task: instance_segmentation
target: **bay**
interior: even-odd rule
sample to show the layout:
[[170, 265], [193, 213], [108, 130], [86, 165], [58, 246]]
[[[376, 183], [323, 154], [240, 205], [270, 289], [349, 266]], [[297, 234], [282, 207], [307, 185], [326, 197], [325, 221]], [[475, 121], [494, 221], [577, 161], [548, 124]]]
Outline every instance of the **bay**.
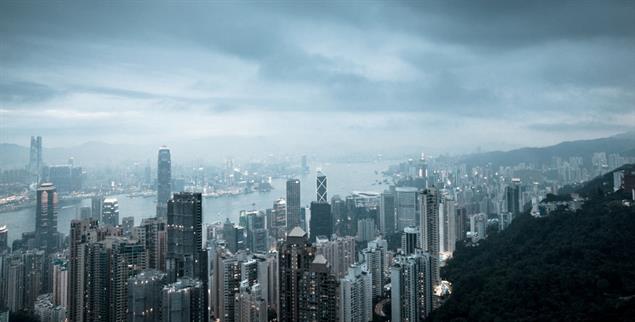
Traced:
[[[337, 194], [343, 197], [354, 191], [371, 191], [380, 192], [388, 188], [385, 184], [375, 184], [382, 179], [382, 172], [395, 162], [385, 161], [378, 162], [356, 163], [327, 163], [315, 164], [312, 173], [300, 177], [301, 183], [301, 203], [306, 206], [316, 199], [316, 182], [315, 169], [321, 169], [328, 178], [328, 199]], [[203, 223], [207, 224], [219, 221], [223, 221], [228, 218], [236, 223], [241, 210], [264, 210], [272, 207], [274, 201], [281, 197], [285, 197], [285, 179], [274, 179], [272, 183], [274, 189], [268, 192], [257, 192], [229, 197], [205, 198], [203, 205]], [[0, 225], [7, 225], [9, 232], [8, 237], [9, 245], [16, 239], [20, 238], [23, 232], [33, 231], [35, 224], [35, 208], [25, 208], [19, 210], [0, 213]], [[126, 195], [114, 195], [113, 197], [118, 199], [120, 211], [120, 218], [131, 216], [135, 218], [135, 225], [140, 224], [142, 219], [155, 216], [155, 198], [131, 198]], [[84, 206], [90, 206], [90, 198], [74, 204], [64, 206], [58, 209], [58, 231], [66, 235], [69, 231], [71, 220], [79, 218], [79, 207]]]

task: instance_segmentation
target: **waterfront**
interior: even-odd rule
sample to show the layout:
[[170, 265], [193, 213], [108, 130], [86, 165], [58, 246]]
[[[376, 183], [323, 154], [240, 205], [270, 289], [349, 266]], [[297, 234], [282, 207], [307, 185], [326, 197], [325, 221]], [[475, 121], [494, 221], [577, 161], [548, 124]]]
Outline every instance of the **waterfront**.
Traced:
[[[321, 168], [328, 178], [328, 199], [337, 194], [343, 197], [354, 191], [374, 191], [379, 192], [387, 188], [387, 185], [379, 185], [375, 184], [383, 178], [381, 172], [387, 169], [393, 162], [387, 161], [379, 162], [357, 163], [331, 163], [315, 164], [310, 174], [300, 177], [302, 183], [301, 188], [302, 204], [307, 205], [316, 198], [316, 184], [315, 169]], [[273, 190], [268, 192], [260, 192], [215, 198], [205, 198], [203, 206], [203, 220], [206, 224], [229, 218], [236, 223], [240, 211], [253, 209], [262, 210], [272, 207], [274, 200], [285, 196], [285, 179], [276, 179], [272, 181]], [[35, 211], [33, 207], [13, 211], [0, 213], [0, 225], [7, 225], [9, 232], [9, 243], [19, 238], [23, 232], [33, 231], [35, 223]], [[153, 217], [155, 213], [155, 198], [131, 197], [122, 194], [111, 196], [119, 199], [120, 219], [132, 215], [135, 219], [135, 224], [139, 224], [143, 218]], [[80, 206], [90, 206], [90, 199], [85, 199], [75, 204], [65, 205], [58, 210], [58, 231], [66, 235], [69, 231], [71, 220], [78, 218]]]

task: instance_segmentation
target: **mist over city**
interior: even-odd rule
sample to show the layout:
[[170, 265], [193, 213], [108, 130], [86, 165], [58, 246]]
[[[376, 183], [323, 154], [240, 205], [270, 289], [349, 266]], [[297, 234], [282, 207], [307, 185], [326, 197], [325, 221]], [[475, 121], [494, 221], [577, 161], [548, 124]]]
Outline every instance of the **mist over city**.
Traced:
[[0, 2], [0, 322], [17, 321], [211, 321], [234, 322], [297, 321], [629, 321], [635, 316], [635, 103], [635, 1], [115, 1], [101, 2], [8, 0]]

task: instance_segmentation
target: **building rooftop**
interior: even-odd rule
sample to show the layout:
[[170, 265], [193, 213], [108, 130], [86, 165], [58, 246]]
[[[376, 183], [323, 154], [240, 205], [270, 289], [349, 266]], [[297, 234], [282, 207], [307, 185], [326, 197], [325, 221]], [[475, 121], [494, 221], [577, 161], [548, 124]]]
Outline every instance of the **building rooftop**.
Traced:
[[299, 237], [301, 238], [306, 236], [307, 234], [303, 229], [298, 226], [296, 226], [289, 232], [288, 237]]

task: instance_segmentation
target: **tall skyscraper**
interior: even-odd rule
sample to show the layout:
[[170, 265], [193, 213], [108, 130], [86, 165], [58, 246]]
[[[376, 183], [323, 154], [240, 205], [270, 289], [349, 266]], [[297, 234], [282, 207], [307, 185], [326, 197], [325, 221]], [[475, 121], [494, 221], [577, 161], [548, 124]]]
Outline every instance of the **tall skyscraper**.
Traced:
[[103, 206], [104, 197], [100, 196], [95, 196], [91, 198], [91, 218], [100, 221], [102, 220], [102, 216]]
[[102, 215], [102, 219], [101, 223], [104, 225], [117, 226], [119, 223], [119, 206], [117, 198], [107, 198], [103, 200]]
[[167, 230], [165, 220], [158, 218], [144, 218], [141, 225], [135, 228], [135, 238], [145, 245], [146, 259], [147, 262], [146, 267], [149, 269], [153, 269], [161, 271], [165, 271], [166, 258], [167, 252]]
[[400, 255], [395, 258], [395, 263], [391, 268], [391, 309], [392, 321], [424, 321], [432, 309], [432, 293], [433, 287], [431, 275], [430, 258], [427, 253], [417, 250], [416, 254], [406, 255]]
[[395, 199], [394, 195], [391, 191], [387, 190], [382, 193], [380, 198], [379, 213], [379, 218], [380, 232], [385, 236], [395, 233]]
[[362, 251], [362, 253], [367, 271], [371, 274], [372, 284], [372, 293], [373, 303], [376, 303], [383, 294], [383, 291], [385, 279], [384, 275], [386, 263], [387, 242], [382, 239], [376, 239], [376, 240], [369, 242], [367, 248]]
[[328, 202], [327, 191], [327, 177], [320, 171], [317, 172], [316, 186], [317, 198], [317, 202], [322, 203], [326, 203]]
[[279, 248], [279, 300], [278, 317], [279, 321], [300, 321], [300, 304], [299, 300], [302, 291], [300, 281], [304, 274], [309, 271], [310, 266], [315, 256], [315, 248], [309, 243], [307, 233], [299, 227], [295, 227], [289, 233], [285, 242], [282, 243]]
[[176, 278], [187, 276], [194, 278], [199, 278], [201, 261], [202, 245], [202, 197], [201, 193], [180, 192], [175, 194], [172, 199], [168, 202], [167, 223], [167, 263], [166, 268], [168, 272], [168, 280], [173, 282]]
[[327, 238], [334, 233], [332, 216], [330, 204], [326, 203], [318, 202], [311, 202], [310, 208], [311, 212], [310, 227], [310, 240], [315, 241], [317, 236], [323, 236]]
[[299, 227], [301, 224], [301, 216], [300, 211], [301, 206], [300, 179], [289, 179], [286, 183], [286, 189], [287, 223], [287, 231], [291, 231], [295, 227]]
[[42, 160], [42, 139], [40, 135], [36, 137], [32, 136], [30, 146], [29, 169], [30, 173], [37, 179], [39, 177], [42, 166], [43, 165]]
[[128, 308], [127, 321], [134, 322], [162, 322], [161, 311], [162, 298], [161, 293], [163, 288], [167, 282], [167, 277], [165, 273], [155, 270], [145, 270], [128, 280]]
[[299, 282], [299, 321], [336, 321], [338, 317], [337, 312], [338, 300], [337, 302], [339, 281], [330, 271], [328, 262], [324, 256], [320, 255], [316, 255], [309, 267], [308, 271], [304, 273]]
[[418, 189], [413, 187], [397, 187], [395, 190], [395, 210], [397, 222], [397, 230], [400, 231], [409, 226], [418, 226], [418, 220], [417, 216], [419, 212], [418, 201], [417, 203], [418, 193]]
[[69, 304], [68, 315], [69, 321], [76, 322], [87, 321], [84, 316], [84, 312], [86, 303], [86, 298], [88, 294], [86, 290], [88, 282], [84, 273], [85, 266], [88, 265], [86, 250], [86, 244], [97, 239], [96, 228], [97, 230], [97, 220], [89, 219], [91, 220], [73, 220], [71, 224], [69, 240], [70, 244], [70, 254], [69, 263], [70, 267], [69, 271], [70, 273], [68, 295], [69, 293]]
[[350, 267], [346, 276], [340, 280], [339, 313], [339, 321], [346, 322], [365, 322], [372, 321], [373, 317], [372, 286], [372, 276], [363, 266], [355, 264]]
[[415, 251], [419, 246], [419, 238], [420, 240], [419, 232], [416, 227], [406, 227], [403, 232], [401, 242], [401, 250], [404, 254], [409, 255], [415, 253]]
[[157, 177], [157, 217], [165, 217], [167, 214], [167, 203], [171, 198], [172, 190], [171, 186], [172, 182], [171, 169], [171, 158], [170, 151], [167, 147], [163, 146], [159, 150], [158, 154]]
[[0, 254], [4, 253], [4, 252], [9, 250], [8, 241], [8, 229], [6, 225], [0, 225]]
[[164, 287], [161, 293], [162, 297], [162, 303], [161, 307], [162, 321], [171, 322], [203, 322], [208, 321], [206, 314], [207, 309], [206, 296], [207, 290], [201, 280], [184, 277], [175, 282]]
[[356, 242], [354, 238], [350, 236], [343, 237], [336, 237], [332, 239], [317, 237], [314, 245], [316, 248], [316, 254], [321, 254], [326, 258], [330, 265], [331, 272], [340, 278], [347, 274], [349, 267], [356, 262], [357, 258], [356, 247]]
[[507, 212], [512, 213], [512, 219], [516, 218], [522, 211], [522, 198], [521, 181], [517, 178], [513, 178], [511, 184], [512, 185], [507, 186], [505, 190], [506, 198]]
[[303, 174], [305, 174], [309, 173], [310, 170], [309, 167], [307, 160], [307, 156], [306, 155], [302, 155], [301, 160], [301, 169]]
[[241, 283], [239, 292], [235, 295], [235, 314], [233, 322], [268, 322], [267, 306], [262, 294], [262, 287], [258, 284], [251, 285], [246, 281], [242, 281]]
[[439, 203], [440, 199], [439, 192], [436, 188], [427, 188], [420, 196], [421, 221], [420, 230], [420, 241], [421, 249], [429, 254], [431, 263], [432, 273], [432, 280], [435, 286], [440, 283], [439, 262], [440, 243], [439, 240]]
[[269, 227], [270, 233], [275, 239], [284, 238], [287, 231], [287, 204], [285, 199], [281, 198], [274, 202], [272, 211], [272, 215], [271, 224]]
[[58, 198], [55, 186], [50, 183], [43, 183], [38, 188], [36, 192], [36, 219], [35, 232], [39, 247], [49, 254], [56, 250], [58, 245], [57, 216], [57, 209]]

